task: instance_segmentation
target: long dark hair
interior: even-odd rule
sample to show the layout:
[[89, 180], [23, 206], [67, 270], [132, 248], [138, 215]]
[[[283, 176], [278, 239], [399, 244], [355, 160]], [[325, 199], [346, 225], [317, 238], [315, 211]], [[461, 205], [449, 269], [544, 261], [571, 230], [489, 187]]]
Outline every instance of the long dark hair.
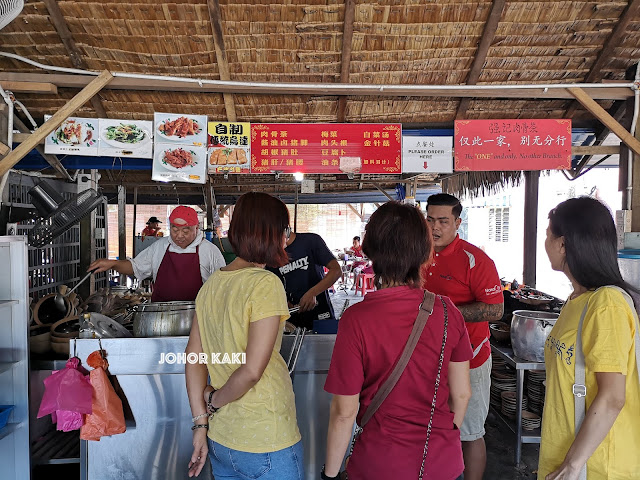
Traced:
[[366, 234], [362, 245], [363, 251], [373, 262], [373, 269], [376, 277], [390, 283], [404, 284], [417, 288], [422, 287], [421, 266], [428, 261], [432, 252], [431, 232], [423, 214], [415, 207], [394, 202], [387, 202], [373, 213], [366, 227]]
[[621, 275], [617, 255], [617, 237], [613, 218], [608, 208], [598, 200], [590, 197], [571, 198], [561, 203], [549, 212], [550, 228], [552, 234], [556, 237], [564, 237], [565, 252], [567, 265], [572, 275], [579, 284], [590, 290], [609, 285], [615, 285], [627, 291], [632, 297], [637, 308], [639, 306], [640, 290], [626, 282]]

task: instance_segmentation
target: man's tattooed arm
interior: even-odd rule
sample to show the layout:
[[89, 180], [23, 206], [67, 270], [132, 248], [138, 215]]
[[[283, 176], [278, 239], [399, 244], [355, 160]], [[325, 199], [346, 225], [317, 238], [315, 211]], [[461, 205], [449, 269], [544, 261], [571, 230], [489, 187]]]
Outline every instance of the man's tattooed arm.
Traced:
[[459, 306], [456, 306], [462, 314], [466, 322], [473, 323], [490, 321], [488, 322], [498, 321], [502, 318], [504, 311], [504, 307], [503, 303], [497, 304], [488, 304], [481, 302], [476, 302]]

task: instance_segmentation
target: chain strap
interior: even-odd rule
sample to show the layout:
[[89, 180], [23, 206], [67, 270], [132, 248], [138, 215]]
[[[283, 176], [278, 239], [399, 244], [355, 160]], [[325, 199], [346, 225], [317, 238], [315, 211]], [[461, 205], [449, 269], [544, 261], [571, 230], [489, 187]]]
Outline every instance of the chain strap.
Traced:
[[424, 472], [425, 463], [428, 450], [428, 445], [432, 428], [433, 419], [437, 401], [437, 394], [441, 376], [441, 371], [443, 365], [448, 326], [448, 314], [447, 305], [440, 295], [439, 297], [444, 307], [444, 327], [443, 340], [440, 354], [438, 370], [435, 383], [435, 389], [431, 407], [430, 417], [427, 429], [427, 436], [423, 451], [423, 456], [419, 476], [419, 480], [422, 480]]

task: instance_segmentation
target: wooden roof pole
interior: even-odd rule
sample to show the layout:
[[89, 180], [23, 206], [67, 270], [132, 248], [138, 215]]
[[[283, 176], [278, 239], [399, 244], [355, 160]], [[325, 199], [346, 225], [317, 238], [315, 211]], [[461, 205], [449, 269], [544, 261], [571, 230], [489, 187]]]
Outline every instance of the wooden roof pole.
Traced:
[[621, 141], [638, 155], [640, 155], [640, 142], [619, 123], [603, 108], [594, 100], [581, 88], [568, 88], [567, 90], [589, 111], [600, 121], [604, 124], [615, 134], [619, 137]]
[[33, 133], [29, 139], [21, 144], [0, 161], [0, 176], [5, 174], [8, 171], [33, 149], [39, 142], [52, 132], [70, 116], [81, 107], [103, 88], [113, 77], [109, 71], [105, 70], [93, 80], [48, 120]]
[[[51, 21], [62, 41], [66, 49], [70, 59], [75, 68], [85, 70], [89, 69], [80, 51], [77, 47], [59, 6], [56, 0], [43, 0], [44, 3], [49, 13]], [[102, 102], [98, 96], [93, 96], [90, 101], [99, 118], [108, 118]]]
[[[602, 77], [602, 67], [611, 60], [614, 51], [622, 39], [631, 20], [635, 18], [639, 12], [640, 6], [640, 0], [630, 0], [628, 4], [623, 11], [618, 22], [614, 28], [584, 80], [584, 83], [591, 83], [599, 81]], [[578, 106], [577, 102], [571, 102], [571, 104], [565, 113], [564, 118], [572, 118]]]
[[[227, 81], [231, 80], [221, 23], [220, 5], [218, 0], [207, 0], [207, 4], [213, 33], [213, 37], [220, 78], [220, 80]], [[228, 121], [233, 122], [237, 121], [234, 98], [232, 93], [223, 93], [223, 98], [227, 115]]]
[[[467, 77], [466, 84], [471, 85], [476, 85], [487, 57], [488, 51], [495, 36], [500, 19], [504, 10], [506, 0], [494, 0], [491, 11], [486, 22], [482, 37], [479, 43], [478, 48]], [[455, 119], [462, 119], [466, 118], [466, 113], [470, 103], [471, 98], [464, 98], [460, 101]]]
[[[350, 63], [351, 59], [353, 32], [353, 28], [355, 16], [355, 0], [346, 0], [344, 10], [344, 23], [342, 41], [341, 71], [340, 78], [340, 83], [349, 83]], [[346, 107], [347, 99], [345, 95], [338, 98], [337, 123], [344, 123], [346, 118]]]

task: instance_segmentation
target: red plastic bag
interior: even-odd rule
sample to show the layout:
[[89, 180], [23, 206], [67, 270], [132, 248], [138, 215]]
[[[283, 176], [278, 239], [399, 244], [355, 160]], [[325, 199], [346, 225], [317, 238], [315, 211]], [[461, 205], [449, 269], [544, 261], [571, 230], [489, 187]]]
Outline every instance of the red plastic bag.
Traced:
[[82, 427], [80, 433], [80, 438], [84, 440], [92, 440], [99, 441], [100, 437], [113, 435], [125, 432], [126, 428], [122, 404], [106, 374], [107, 362], [100, 351], [94, 351], [87, 359], [88, 365], [95, 368], [90, 373], [90, 381], [93, 389], [92, 406], [92, 413], [85, 416], [85, 423]]
[[66, 368], [59, 371], [55, 371], [48, 377], [44, 380], [45, 390], [37, 416], [39, 418], [58, 411], [66, 411], [75, 412], [81, 414], [88, 414], [92, 412], [92, 389], [85, 376], [88, 372], [80, 365], [80, 361], [77, 357], [73, 357], [66, 362]]

